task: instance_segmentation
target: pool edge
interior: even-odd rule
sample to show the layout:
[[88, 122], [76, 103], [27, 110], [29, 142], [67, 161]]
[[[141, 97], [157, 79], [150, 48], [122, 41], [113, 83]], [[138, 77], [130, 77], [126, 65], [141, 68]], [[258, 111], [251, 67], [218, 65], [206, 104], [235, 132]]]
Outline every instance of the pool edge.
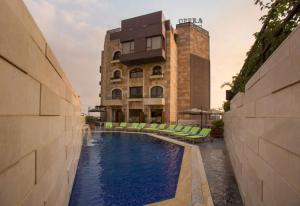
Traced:
[[138, 132], [116, 131], [96, 131], [95, 133], [111, 132], [126, 133], [135, 133], [148, 135], [171, 143], [179, 145], [184, 146], [184, 153], [181, 165], [175, 197], [170, 199], [152, 203], [146, 206], [185, 206], [183, 205], [192, 206], [214, 206], [213, 202], [207, 179], [201, 154], [199, 147], [189, 143], [183, 142], [164, 136], [158, 134], [150, 133]]

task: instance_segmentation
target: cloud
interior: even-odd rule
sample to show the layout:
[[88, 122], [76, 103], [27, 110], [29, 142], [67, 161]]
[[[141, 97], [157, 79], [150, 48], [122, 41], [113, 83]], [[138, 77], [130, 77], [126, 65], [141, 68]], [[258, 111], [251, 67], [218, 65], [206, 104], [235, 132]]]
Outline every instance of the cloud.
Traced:
[[177, 22], [177, 19], [183, 16], [203, 16], [204, 21], [204, 27], [210, 32], [211, 54], [211, 97], [212, 107], [220, 107], [225, 98], [225, 89], [219, 88], [224, 82], [231, 81], [232, 76], [239, 72], [243, 64], [247, 52], [250, 48], [254, 40], [252, 34], [260, 29], [260, 24], [257, 19], [262, 15], [259, 9], [250, 1], [231, 0], [225, 1], [211, 0], [213, 1], [196, 0], [187, 4], [180, 0], [174, 0], [171, 5], [169, 1], [161, 1], [157, 0], [149, 1], [131, 0], [127, 1], [115, 0], [24, 0], [28, 7], [65, 70], [74, 87], [81, 97], [83, 105], [83, 111], [87, 112], [87, 107], [99, 104], [99, 83], [100, 77], [99, 70], [101, 49], [103, 49], [103, 43], [106, 31], [118, 27], [121, 19], [133, 17], [133, 16], [158, 10], [164, 10], [165, 14], [171, 17], [172, 22]]
[[[54, 51], [57, 57], [74, 87], [81, 97], [84, 112], [86, 112], [88, 106], [93, 106], [99, 103], [99, 81], [100, 77], [99, 73], [100, 57], [100, 52], [103, 45], [102, 43], [106, 30], [98, 25], [93, 25], [90, 23], [93, 10], [89, 5], [90, 4], [97, 7], [99, 5], [99, 1], [89, 0], [62, 0], [58, 1], [54, 0], [50, 1], [40, 0], [29, 0], [25, 2], [50, 45]], [[75, 7], [80, 6], [87, 8], [79, 10]], [[64, 7], [63, 4], [68, 4], [68, 7]]]

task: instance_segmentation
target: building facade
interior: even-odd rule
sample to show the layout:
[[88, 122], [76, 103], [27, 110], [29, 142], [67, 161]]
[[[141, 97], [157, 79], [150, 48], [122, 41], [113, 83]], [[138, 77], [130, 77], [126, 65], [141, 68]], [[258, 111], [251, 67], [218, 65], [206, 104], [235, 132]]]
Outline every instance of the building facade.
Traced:
[[[165, 19], [162, 12], [157, 12], [136, 17], [130, 19], [122, 20], [120, 28], [107, 31], [104, 46], [102, 53], [100, 70], [101, 76], [100, 86], [101, 90], [99, 95], [101, 100], [101, 106], [106, 107], [106, 120], [116, 122], [124, 121], [131, 122], [174, 122], [178, 120], [180, 111], [195, 108], [210, 109], [210, 71], [209, 48], [209, 35], [207, 31], [192, 23], [177, 24], [176, 29], [172, 27], [170, 21]], [[188, 119], [193, 117], [179, 117]]]

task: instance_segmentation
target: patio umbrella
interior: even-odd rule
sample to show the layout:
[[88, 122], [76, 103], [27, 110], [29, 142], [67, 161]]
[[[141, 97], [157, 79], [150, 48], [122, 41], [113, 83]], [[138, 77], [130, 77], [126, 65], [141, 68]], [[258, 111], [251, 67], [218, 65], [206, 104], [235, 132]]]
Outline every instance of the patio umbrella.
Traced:
[[201, 130], [203, 126], [202, 119], [203, 114], [210, 114], [210, 111], [206, 111], [198, 108], [194, 108], [186, 110], [185, 110], [181, 112], [178, 113], [182, 114], [197, 115], [201, 115]]

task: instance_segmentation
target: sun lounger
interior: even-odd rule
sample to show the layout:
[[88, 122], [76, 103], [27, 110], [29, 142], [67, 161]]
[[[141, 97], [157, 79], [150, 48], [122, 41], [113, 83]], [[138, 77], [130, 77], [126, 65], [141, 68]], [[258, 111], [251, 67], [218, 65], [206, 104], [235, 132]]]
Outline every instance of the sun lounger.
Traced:
[[196, 135], [192, 135], [186, 136], [183, 138], [191, 141], [194, 143], [194, 142], [199, 140], [202, 141], [206, 139], [210, 136], [211, 129], [209, 128], [203, 128], [200, 132], [200, 133]]
[[152, 129], [156, 129], [158, 126], [158, 124], [157, 123], [153, 123], [149, 125], [151, 126], [143, 129], [143, 130], [147, 132], [149, 131], [150, 132], [154, 130]]
[[122, 130], [126, 128], [127, 127], [127, 123], [125, 122], [121, 122], [119, 126], [114, 128], [117, 130]]

